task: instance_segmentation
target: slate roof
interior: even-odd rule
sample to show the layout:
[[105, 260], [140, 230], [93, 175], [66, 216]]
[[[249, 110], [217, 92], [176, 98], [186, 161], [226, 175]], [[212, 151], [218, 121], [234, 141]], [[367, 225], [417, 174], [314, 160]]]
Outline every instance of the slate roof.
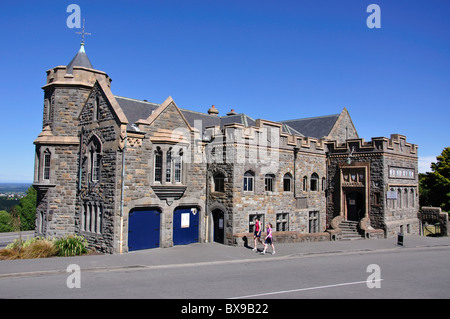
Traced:
[[[238, 114], [222, 117], [180, 108], [180, 110], [190, 125], [198, 129], [203, 132], [208, 127], [218, 126], [222, 127], [226, 124], [235, 123], [241, 124], [247, 127], [255, 125], [255, 120], [245, 114]], [[155, 110], [161, 105], [159, 104], [119, 96], [115, 96], [116, 101], [118, 102], [129, 122], [128, 129], [130, 129], [132, 124], [141, 119], [147, 119], [152, 113]]]
[[329, 135], [340, 114], [336, 114], [334, 115], [323, 116], [317, 117], [308, 118], [280, 121], [280, 122], [289, 126], [295, 130], [299, 132], [305, 136], [319, 138]]
[[93, 69], [93, 67], [84, 49], [84, 45], [82, 44], [79, 50], [75, 56], [70, 62], [67, 66], [67, 72], [68, 74], [72, 74], [73, 70], [73, 66], [79, 66], [87, 68]]
[[[340, 114], [332, 115], [319, 117], [281, 121], [283, 132], [296, 135], [320, 138], [329, 134]], [[243, 113], [221, 116], [212, 115], [208, 114], [179, 108], [190, 125], [202, 132], [208, 127], [218, 126], [222, 127], [227, 124], [237, 123], [247, 127], [254, 126], [256, 122], [253, 118]], [[140, 119], [147, 119], [161, 104], [153, 103], [119, 96], [115, 96], [116, 99], [123, 111], [129, 122], [127, 129], [131, 129], [131, 125]]]
[[159, 104], [153, 103], [145, 101], [137, 100], [119, 96], [114, 96], [116, 100], [119, 104], [121, 108], [129, 122], [126, 129], [130, 129], [132, 124], [141, 119], [147, 119], [152, 113], [155, 110], [161, 105]]

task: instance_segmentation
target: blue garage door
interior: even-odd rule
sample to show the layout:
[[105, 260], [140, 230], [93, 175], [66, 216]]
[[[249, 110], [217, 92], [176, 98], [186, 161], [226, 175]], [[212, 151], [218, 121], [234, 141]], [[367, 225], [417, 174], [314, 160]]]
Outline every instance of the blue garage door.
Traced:
[[159, 247], [160, 243], [160, 212], [157, 210], [135, 210], [129, 213], [128, 240], [128, 247], [129, 251], [153, 248]]
[[182, 245], [199, 242], [199, 214], [197, 208], [178, 208], [174, 211], [173, 218], [173, 241], [174, 245]]

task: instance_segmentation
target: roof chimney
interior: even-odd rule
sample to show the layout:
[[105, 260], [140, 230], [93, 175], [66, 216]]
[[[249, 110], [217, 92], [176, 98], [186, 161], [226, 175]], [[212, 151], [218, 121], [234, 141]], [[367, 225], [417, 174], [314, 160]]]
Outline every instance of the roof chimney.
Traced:
[[211, 105], [213, 106], [208, 110], [208, 114], [217, 116], [219, 113], [219, 112], [215, 107], [215, 105]]
[[236, 115], [237, 114], [234, 109], [230, 109], [232, 110], [230, 112], [226, 114], [227, 116]]

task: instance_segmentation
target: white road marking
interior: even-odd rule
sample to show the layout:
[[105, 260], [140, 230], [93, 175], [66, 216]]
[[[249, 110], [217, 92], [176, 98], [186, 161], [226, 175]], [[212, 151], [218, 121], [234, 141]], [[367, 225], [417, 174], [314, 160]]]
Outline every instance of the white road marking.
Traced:
[[335, 287], [362, 284], [366, 284], [369, 282], [371, 283], [379, 281], [383, 281], [383, 279], [376, 279], [378, 280], [366, 281], [368, 280], [363, 281], [344, 283], [336, 284], [321, 286], [304, 288], [289, 290], [270, 292], [258, 294], [242, 296], [229, 298], [227, 299], [241, 299], [257, 297], [280, 294], [296, 292], [312, 290], [322, 289]]

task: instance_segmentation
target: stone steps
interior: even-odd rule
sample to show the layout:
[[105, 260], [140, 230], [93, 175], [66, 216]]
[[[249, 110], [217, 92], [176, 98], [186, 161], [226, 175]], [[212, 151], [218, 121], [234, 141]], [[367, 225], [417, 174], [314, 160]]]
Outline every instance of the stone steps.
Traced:
[[358, 222], [354, 221], [350, 221], [344, 220], [339, 225], [340, 230], [341, 228], [341, 240], [356, 240], [365, 239], [359, 234], [358, 229]]

